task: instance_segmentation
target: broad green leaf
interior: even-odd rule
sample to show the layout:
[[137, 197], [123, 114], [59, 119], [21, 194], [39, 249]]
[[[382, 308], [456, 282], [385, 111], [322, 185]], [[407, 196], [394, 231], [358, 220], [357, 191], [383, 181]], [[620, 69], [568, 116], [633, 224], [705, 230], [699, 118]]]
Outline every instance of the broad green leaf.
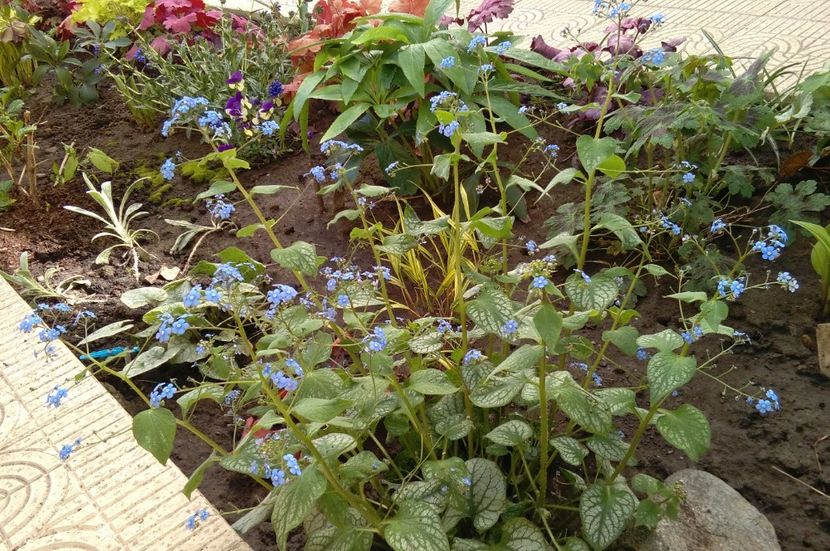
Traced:
[[557, 450], [564, 461], [572, 465], [579, 466], [588, 454], [588, 451], [583, 444], [574, 438], [565, 436], [560, 436], [551, 439], [550, 444]]
[[492, 461], [481, 458], [473, 458], [465, 462], [470, 475], [471, 485], [469, 489], [469, 494], [467, 515], [473, 517], [473, 524], [478, 532], [482, 533], [496, 525], [500, 516], [504, 512], [507, 503], [506, 496], [506, 482], [500, 468]]
[[643, 348], [655, 348], [662, 352], [669, 352], [681, 347], [685, 342], [682, 338], [676, 331], [669, 329], [665, 329], [659, 333], [648, 335], [643, 335], [637, 338], [637, 345]]
[[329, 433], [312, 441], [313, 444], [324, 458], [333, 458], [348, 452], [355, 448], [357, 443], [354, 437], [348, 434], [340, 433]]
[[367, 30], [349, 39], [353, 44], [360, 45], [364, 44], [384, 41], [388, 41], [408, 43], [409, 40], [406, 34], [398, 28], [390, 25], [382, 25], [375, 27], [371, 27]]
[[694, 377], [697, 367], [696, 360], [692, 357], [681, 356], [671, 351], [659, 351], [648, 361], [647, 374], [650, 392], [650, 399], [653, 404], [662, 400], [674, 390], [686, 384]]
[[670, 272], [664, 268], [656, 264], [646, 264], [644, 267], [651, 276], [660, 277], [664, 275], [670, 275]]
[[622, 461], [630, 445], [620, 440], [616, 435], [605, 436], [607, 435], [594, 435], [585, 440], [585, 442], [588, 448], [599, 458], [610, 461]]
[[502, 528], [502, 537], [499, 546], [499, 551], [543, 551], [549, 548], [547, 541], [539, 528], [528, 520], [523, 518], [511, 518], [505, 522]]
[[453, 4], [455, 0], [431, 0], [426, 8], [423, 19], [423, 29], [431, 29], [438, 23], [440, 19], [450, 8]]
[[363, 451], [351, 457], [343, 464], [338, 466], [338, 473], [340, 477], [346, 485], [350, 485], [368, 480], [379, 473], [387, 471], [388, 469], [387, 465], [376, 457], [375, 454], [369, 451]]
[[583, 538], [597, 551], [607, 548], [622, 534], [626, 524], [633, 514], [637, 505], [637, 501], [633, 494], [624, 487], [600, 483], [591, 486], [582, 495], [580, 501], [580, 515], [582, 522], [582, 530]]
[[525, 115], [519, 112], [519, 107], [504, 97], [490, 96], [489, 101], [478, 102], [483, 106], [488, 107], [488, 102], [490, 109], [510, 126], [525, 136], [530, 139], [536, 139], [538, 134], [533, 124], [532, 125]]
[[191, 409], [195, 406], [197, 402], [203, 399], [209, 399], [220, 404], [225, 394], [225, 390], [222, 385], [214, 383], [208, 384], [203, 384], [196, 388], [183, 394], [176, 398], [176, 402], [182, 411], [181, 415], [185, 419], [189, 414]]
[[128, 330], [134, 327], [134, 325], [128, 321], [124, 320], [121, 321], [113, 322], [93, 332], [79, 342], [78, 347], [104, 338], [110, 337]]
[[415, 353], [424, 355], [441, 351], [444, 345], [442, 335], [439, 333], [434, 331], [424, 335], [420, 335], [409, 340], [408, 343], [409, 348]]
[[709, 449], [711, 438], [710, 426], [706, 417], [700, 410], [688, 404], [684, 404], [672, 411], [661, 410], [661, 414], [656, 421], [656, 427], [665, 440], [675, 447], [683, 451], [690, 459], [697, 461]]
[[634, 412], [636, 407], [635, 398], [635, 393], [632, 389], [618, 387], [614, 388], [605, 388], [594, 391], [594, 396], [609, 407], [610, 413], [614, 416], [623, 415]]
[[485, 287], [477, 298], [467, 303], [467, 313], [471, 319], [475, 322], [478, 327], [489, 333], [497, 334], [501, 334], [501, 329], [508, 320], [512, 319], [513, 305], [511, 301], [500, 289], [493, 287]]
[[425, 66], [425, 54], [423, 48], [418, 44], [410, 44], [398, 51], [398, 63], [404, 75], [420, 97], [425, 97], [425, 76], [424, 72]]
[[549, 354], [553, 353], [555, 348], [559, 341], [563, 322], [563, 317], [551, 304], [543, 304], [534, 316], [533, 320], [534, 326], [539, 334]]
[[167, 349], [161, 346], [153, 346], [153, 347], [141, 353], [123, 369], [122, 374], [127, 377], [132, 378], [151, 370], [162, 365], [174, 357], [178, 351], [174, 349]]
[[516, 420], [509, 420], [495, 428], [485, 435], [486, 438], [495, 443], [510, 447], [515, 446], [524, 446], [533, 436], [533, 430], [531, 426], [524, 421]]
[[368, 103], [357, 103], [344, 111], [333, 121], [320, 140], [322, 142], [335, 138], [345, 131], [372, 106]]
[[670, 298], [678, 300], [685, 303], [704, 302], [708, 299], [707, 293], [703, 292], [686, 291], [672, 294], [666, 296], [666, 298]]
[[349, 400], [337, 399], [307, 398], [303, 398], [295, 403], [292, 409], [293, 413], [311, 421], [322, 423], [326, 423], [341, 413], [353, 403]]
[[503, 378], [497, 377], [480, 381], [471, 392], [470, 397], [471, 402], [478, 407], [485, 408], [493, 408], [505, 406], [510, 403], [513, 399], [521, 390], [524, 384], [524, 380], [516, 376], [511, 376]]
[[542, 249], [547, 249], [562, 246], [566, 247], [573, 257], [577, 257], [578, 255], [577, 246], [578, 236], [566, 232], [562, 232], [538, 246]]
[[635, 248], [643, 242], [638, 233], [627, 219], [616, 214], [607, 212], [602, 214], [599, 222], [594, 228], [605, 228], [612, 232], [620, 241], [624, 250], [629, 250]]
[[288, 189], [293, 189], [291, 190], [298, 189], [294, 186], [278, 185], [259, 185], [251, 188], [248, 192], [252, 195], [271, 195], [283, 190]]
[[638, 330], [631, 326], [625, 326], [617, 329], [604, 331], [601, 338], [605, 342], [611, 342], [624, 353], [629, 356], [635, 356], [638, 349], [637, 339], [639, 335]]
[[414, 236], [406, 234], [395, 234], [387, 236], [383, 239], [383, 244], [376, 247], [379, 251], [398, 256], [402, 255], [418, 246], [418, 241]]
[[573, 301], [576, 310], [592, 310], [603, 311], [615, 301], [619, 293], [619, 288], [614, 278], [609, 276], [599, 274], [590, 278], [590, 282], [586, 282], [581, 275], [576, 273], [570, 275], [567, 279], [564, 287], [566, 295]]
[[164, 289], [157, 287], [144, 287], [133, 289], [123, 292], [120, 297], [121, 302], [131, 309], [141, 308], [147, 306], [154, 306], [165, 301], [167, 297], [167, 293]]
[[99, 170], [108, 174], [111, 174], [118, 170], [119, 162], [109, 156], [99, 149], [93, 147], [89, 147], [89, 151], [86, 158]]
[[468, 132], [462, 133], [462, 140], [471, 145], [491, 145], [501, 143], [505, 143], [506, 133], [504, 132], [498, 134], [484, 131], [486, 132]]
[[182, 491], [183, 494], [189, 499], [191, 498], [192, 492], [198, 488], [202, 482], [207, 471], [212, 465], [218, 462], [218, 458], [214, 455], [211, 455], [196, 468], [190, 476]]
[[176, 430], [176, 418], [170, 410], [160, 407], [142, 411], [133, 418], [132, 429], [133, 434], [138, 444], [153, 455], [161, 464], [165, 465], [172, 452]]
[[544, 354], [544, 348], [540, 345], [523, 345], [515, 350], [496, 367], [487, 377], [488, 378], [501, 373], [508, 373], [514, 375], [520, 375], [528, 369], [537, 366]]
[[326, 479], [319, 471], [316, 465], [312, 465], [305, 468], [301, 475], [282, 486], [276, 496], [271, 522], [281, 549], [286, 548], [286, 539], [289, 532], [301, 524], [311, 510], [315, 503], [325, 492], [327, 485]]
[[452, 155], [447, 153], [435, 156], [433, 160], [433, 164], [430, 173], [442, 179], [446, 180], [449, 178], [452, 159]]
[[572, 381], [553, 388], [551, 392], [563, 412], [584, 429], [590, 432], [602, 434], [609, 432], [612, 427], [612, 417], [608, 406], [595, 398]]
[[195, 199], [198, 200], [204, 199], [218, 195], [228, 194], [236, 189], [236, 185], [230, 181], [219, 180], [220, 181], [213, 181], [207, 190], [198, 194]]
[[272, 259], [279, 265], [284, 268], [310, 276], [316, 275], [321, 261], [316, 253], [316, 249], [314, 245], [303, 241], [296, 241], [288, 247], [280, 249], [272, 249], [270, 254]]
[[447, 536], [442, 527], [440, 518], [433, 508], [425, 502], [412, 500], [405, 500], [399, 503], [397, 514], [384, 527], [383, 537], [394, 551], [451, 551]]
[[299, 120], [302, 109], [303, 109], [310, 95], [325, 78], [325, 71], [319, 71], [307, 76], [302, 82], [298, 88], [294, 99], [292, 103], [292, 111], [294, 119]]
[[626, 167], [625, 162], [622, 158], [615, 154], [612, 154], [598, 164], [596, 168], [604, 174], [612, 179], [617, 177], [626, 171]]
[[445, 372], [436, 369], [428, 368], [411, 373], [408, 388], [424, 395], [445, 395], [455, 393], [459, 389], [451, 383]]
[[577, 140], [577, 151], [580, 161], [586, 172], [589, 175], [596, 171], [602, 163], [607, 161], [610, 157], [614, 155], [618, 145], [615, 139], [608, 137], [598, 139], [588, 135], [581, 135]]

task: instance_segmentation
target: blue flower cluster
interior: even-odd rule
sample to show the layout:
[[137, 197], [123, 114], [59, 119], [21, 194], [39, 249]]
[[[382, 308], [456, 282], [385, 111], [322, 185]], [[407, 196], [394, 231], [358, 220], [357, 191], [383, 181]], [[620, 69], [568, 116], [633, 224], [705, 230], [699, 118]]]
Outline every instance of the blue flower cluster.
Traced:
[[[296, 390], [299, 386], [298, 380], [287, 375], [283, 370], [275, 369], [271, 363], [264, 363], [262, 373], [263, 377], [270, 379], [274, 386], [280, 390], [288, 392]], [[301, 379], [304, 375], [303, 371], [295, 361], [292, 365], [286, 362], [286, 367], [291, 367], [294, 371], [296, 379]]]
[[691, 331], [682, 331], [681, 336], [687, 344], [691, 344], [704, 335], [703, 331], [701, 327], [697, 325], [694, 325]]
[[364, 150], [359, 144], [349, 143], [337, 140], [328, 140], [321, 143], [320, 148], [321, 153], [328, 155], [333, 155], [339, 153], [355, 154], [362, 153]]
[[161, 133], [164, 137], [168, 137], [173, 124], [180, 121], [184, 115], [199, 107], [206, 107], [209, 103], [205, 97], [193, 97], [185, 96], [175, 101], [171, 108], [170, 116], [163, 124]]
[[757, 400], [751, 397], [746, 398], [746, 403], [750, 405], [754, 404], [756, 410], [763, 416], [774, 411], [780, 411], [781, 408], [780, 399], [776, 392], [772, 389], [767, 389], [763, 398]]
[[543, 150], [544, 153], [553, 159], [557, 158], [560, 150], [559, 146], [555, 144], [548, 144]]
[[525, 243], [525, 247], [527, 251], [527, 254], [532, 256], [538, 253], [539, 252], [539, 248], [537, 244], [534, 240], [529, 240]]
[[649, 359], [650, 355], [647, 350], [646, 350], [642, 348], [638, 348], [636, 352], [636, 356], [637, 360], [641, 361], [645, 361]]
[[58, 324], [51, 328], [42, 328], [38, 333], [38, 338], [40, 342], [47, 343], [51, 342], [59, 338], [67, 332], [66, 328], [62, 325]]
[[238, 400], [242, 393], [240, 389], [236, 389], [231, 391], [225, 396], [223, 400], [223, 404], [227, 407], [231, 406]]
[[533, 278], [529, 288], [534, 289], [544, 289], [552, 283], [544, 276], [538, 275]]
[[64, 387], [59, 386], [55, 386], [53, 390], [47, 395], [46, 402], [46, 407], [53, 407], [58, 408], [61, 404], [63, 399], [67, 398], [68, 394], [68, 390]]
[[274, 135], [280, 128], [278, 123], [270, 120], [266, 120], [260, 124], [257, 128], [264, 136], [270, 137]]
[[388, 343], [385, 332], [382, 327], [376, 325], [371, 334], [364, 338], [364, 343], [366, 344], [365, 351], [371, 353], [375, 353], [383, 351], [386, 347]]
[[483, 355], [481, 351], [477, 349], [469, 349], [465, 354], [462, 361], [462, 365], [467, 366], [482, 359]]
[[662, 216], [660, 220], [660, 225], [665, 229], [669, 230], [671, 234], [677, 236], [681, 235], [682, 231], [681, 227], [675, 223], [666, 216]]
[[197, 120], [197, 125], [201, 128], [213, 131], [214, 138], [227, 139], [231, 137], [231, 130], [230, 125], [226, 122], [224, 120], [223, 114], [214, 110], [206, 110]]
[[199, 510], [195, 513], [187, 518], [185, 525], [187, 529], [191, 530], [195, 530], [198, 525], [205, 522], [209, 516], [209, 511], [205, 508]]
[[224, 195], [219, 195], [212, 199], [206, 199], [206, 206], [212, 217], [213, 218], [220, 221], [228, 220], [235, 211], [235, 207], [232, 203], [224, 201]]
[[298, 291], [289, 285], [281, 284], [277, 284], [270, 290], [268, 292], [266, 296], [266, 300], [275, 307], [291, 301], [298, 296]]
[[726, 229], [727, 225], [722, 219], [718, 218], [711, 223], [710, 230], [710, 234], [715, 234], [719, 233], [725, 229]]
[[[586, 363], [582, 362], [573, 362], [571, 365], [587, 374], [590, 367]], [[603, 382], [601, 376], [595, 371], [592, 375], [592, 381], [594, 386], [601, 387]]]
[[164, 399], [171, 399], [175, 396], [176, 388], [172, 383], [158, 383], [151, 392], [149, 398], [151, 408], [159, 408]]
[[723, 298], [734, 300], [738, 299], [746, 289], [745, 281], [739, 278], [731, 280], [724, 278], [718, 282], [717, 289], [718, 294]]
[[517, 321], [513, 319], [506, 321], [501, 328], [502, 334], [506, 336], [510, 336], [516, 333], [519, 329], [519, 325]]
[[81, 438], [77, 438], [74, 442], [62, 446], [58, 454], [61, 461], [66, 461], [79, 445], [80, 447], [82, 440]]
[[442, 59], [439, 65], [441, 69], [447, 70], [455, 66], [456, 62], [456, 58], [453, 56], [449, 56], [443, 59]]
[[769, 261], [776, 260], [781, 254], [781, 250], [788, 244], [788, 237], [785, 231], [780, 227], [776, 225], [769, 225], [767, 235], [762, 239], [760, 239], [753, 244], [752, 250], [760, 253], [763, 259]]
[[190, 327], [186, 315], [182, 315], [175, 318], [169, 313], [164, 313], [161, 317], [161, 323], [155, 337], [160, 343], [167, 343], [172, 335], [183, 335]]
[[[644, 53], [641, 59], [645, 63], [650, 63], [656, 65], [661, 65], [665, 60], [666, 55], [665, 51], [661, 48], [654, 48]], [[692, 175], [692, 182], [694, 179], [694, 175]]]
[[780, 272], [775, 280], [790, 292], [793, 293], [799, 289], [799, 284], [797, 280], [788, 272]]
[[37, 326], [43, 323], [42, 319], [37, 313], [33, 312], [24, 317], [21, 321], [18, 326], [19, 330], [24, 333], [29, 333]]
[[475, 35], [468, 44], [467, 49], [467, 53], [473, 53], [477, 48], [486, 46], [487, 40], [484, 35]]
[[165, 181], [172, 181], [175, 176], [176, 165], [172, 158], [168, 158], [161, 166], [159, 171]]

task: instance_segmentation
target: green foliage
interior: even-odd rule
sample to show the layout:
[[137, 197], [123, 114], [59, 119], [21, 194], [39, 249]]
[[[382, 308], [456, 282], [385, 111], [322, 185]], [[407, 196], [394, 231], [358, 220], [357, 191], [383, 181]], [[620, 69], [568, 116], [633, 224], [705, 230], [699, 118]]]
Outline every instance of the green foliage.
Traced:
[[799, 182], [796, 186], [788, 183], [779, 184], [771, 192], [767, 194], [766, 199], [776, 210], [770, 217], [770, 222], [781, 226], [788, 230], [789, 234], [795, 236], [791, 222], [793, 220], [798, 220], [814, 222], [818, 221], [819, 217], [830, 205], [830, 196], [818, 191], [818, 185], [815, 179]]
[[116, 25], [116, 32], [119, 36], [125, 34], [128, 29], [139, 23], [146, 7], [151, 2], [148, 0], [78, 0], [79, 7], [72, 12], [72, 21], [79, 23], [96, 23], [100, 25], [111, 24]]
[[807, 231], [816, 241], [811, 250], [811, 263], [814, 270], [820, 278], [822, 287], [824, 310], [825, 314], [830, 312], [830, 225], [825, 227], [809, 222], [794, 220], [790, 221]]
[[[139, 243], [144, 239], [151, 236], [157, 236], [153, 231], [146, 229], [134, 229], [130, 227], [137, 218], [148, 213], [138, 210], [142, 207], [140, 203], [128, 203], [129, 198], [137, 182], [130, 185], [125, 191], [117, 207], [113, 198], [111, 181], [102, 183], [100, 191], [96, 188], [85, 173], [83, 176], [88, 189], [87, 193], [104, 211], [105, 217], [88, 210], [73, 206], [65, 206], [64, 208], [73, 212], [96, 219], [103, 224], [105, 229], [93, 237], [93, 241], [102, 237], [107, 237], [117, 240], [116, 244], [106, 247], [96, 258], [95, 263], [100, 264], [107, 264], [113, 251], [122, 248], [127, 249], [124, 256], [131, 255], [133, 273], [137, 282], [139, 278], [139, 258], [143, 255], [149, 255]], [[111, 164], [105, 160], [110, 158], [100, 152], [103, 156], [98, 158], [99, 163], [106, 168], [113, 168]]]
[[[453, 140], [442, 129], [449, 124], [460, 124], [459, 133], [463, 134], [465, 161], [470, 153], [481, 159], [485, 147], [505, 141], [495, 136], [494, 120], [505, 124], [510, 133], [518, 133], [532, 139], [539, 135], [517, 104], [518, 93], [530, 93], [540, 96], [557, 97], [530, 77], [518, 80], [511, 61], [510, 36], [503, 35], [489, 39], [489, 46], [468, 47], [474, 35], [463, 29], [440, 30], [428, 13], [423, 17], [401, 14], [388, 14], [377, 27], [368, 20], [361, 21], [349, 36], [325, 41], [316, 57], [314, 72], [306, 76], [290, 107], [290, 114], [299, 122], [301, 135], [306, 136], [310, 101], [320, 99], [336, 102], [342, 111], [322, 136], [322, 141], [344, 136], [376, 156], [379, 168], [383, 171], [395, 161], [399, 167], [386, 172], [389, 185], [405, 195], [419, 188], [431, 194], [452, 192], [444, 182], [448, 178], [447, 165], [424, 163], [424, 159], [450, 159], [444, 155], [453, 151]], [[537, 54], [514, 54], [530, 65], [542, 64], [549, 69], [557, 66]], [[456, 101], [432, 105], [437, 93], [452, 92]], [[436, 0], [429, 5], [438, 13], [450, 4]], [[464, 169], [463, 178], [471, 176], [475, 163]], [[482, 65], [488, 66], [491, 70], [479, 71]]]
[[17, 5], [9, 1], [0, 7], [0, 83], [17, 94], [34, 84], [37, 62], [27, 52], [26, 46], [32, 29], [39, 19], [29, 14]]

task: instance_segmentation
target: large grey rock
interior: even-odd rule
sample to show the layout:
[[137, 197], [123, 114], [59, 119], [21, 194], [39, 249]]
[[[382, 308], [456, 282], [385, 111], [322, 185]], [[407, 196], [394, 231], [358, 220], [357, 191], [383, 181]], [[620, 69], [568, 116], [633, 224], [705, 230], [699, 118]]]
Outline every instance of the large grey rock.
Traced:
[[673, 474], [666, 481], [667, 485], [682, 482], [686, 498], [677, 519], [673, 521], [665, 519], [659, 523], [655, 531], [650, 534], [645, 541], [636, 546], [639, 551], [781, 551], [773, 526], [764, 516], [735, 490], [719, 478], [700, 470], [686, 469]]

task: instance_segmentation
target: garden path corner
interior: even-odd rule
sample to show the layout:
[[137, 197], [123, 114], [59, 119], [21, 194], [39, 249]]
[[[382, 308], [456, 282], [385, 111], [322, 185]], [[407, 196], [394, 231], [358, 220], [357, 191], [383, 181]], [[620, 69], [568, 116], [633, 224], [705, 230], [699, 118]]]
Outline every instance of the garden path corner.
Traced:
[[[52, 343], [53, 355], [48, 361], [36, 336], [19, 333], [17, 323], [32, 309], [0, 278], [0, 449], [0, 550], [61, 549], [130, 550], [153, 549], [244, 551], [250, 549], [197, 490], [189, 501], [181, 492], [187, 477], [170, 461], [164, 466], [136, 443], [131, 430], [131, 417], [95, 378], [87, 374], [82, 382], [71, 387], [71, 396], [58, 408], [47, 407], [46, 398], [55, 387], [69, 383], [86, 369], [62, 343]], [[186, 525], [190, 516], [207, 510], [207, 517], [191, 530]], [[72, 449], [65, 461], [59, 457], [66, 444]], [[80, 438], [80, 445], [72, 446]]]

